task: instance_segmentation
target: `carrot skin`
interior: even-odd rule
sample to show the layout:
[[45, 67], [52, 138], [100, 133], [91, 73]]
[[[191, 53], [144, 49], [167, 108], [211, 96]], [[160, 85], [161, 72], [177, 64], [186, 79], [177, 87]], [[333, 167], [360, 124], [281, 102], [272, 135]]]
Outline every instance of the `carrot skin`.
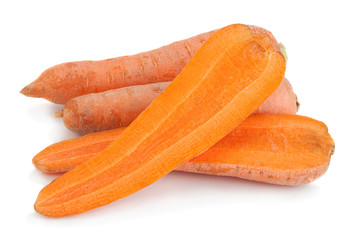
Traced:
[[[325, 124], [316, 120], [307, 117], [287, 115], [272, 115], [264, 114], [250, 116], [225, 137], [202, 154], [179, 166], [174, 170], [215, 175], [229, 176], [275, 184], [295, 186], [311, 182], [323, 175], [327, 170], [334, 147], [334, 143]], [[49, 173], [66, 172], [94, 157], [124, 132], [125, 128], [120, 128], [107, 131], [89, 134], [78, 138], [63, 141], [49, 146], [35, 156], [32, 161], [37, 169]]]
[[[171, 82], [163, 82], [144, 85], [133, 86], [111, 90], [100, 93], [94, 93], [80, 96], [70, 100], [65, 106], [60, 114], [63, 118], [64, 125], [70, 130], [84, 135], [89, 133], [113, 129], [128, 126], [131, 122], [135, 120], [138, 115], [148, 107], [151, 103]], [[284, 78], [281, 84], [276, 90], [253, 114], [296, 114], [297, 108], [296, 101], [296, 97], [288, 80]]]
[[[215, 30], [180, 41], [162, 47], [154, 50], [133, 55], [119, 57], [97, 61], [82, 61], [62, 63], [45, 70], [36, 80], [23, 88], [20, 92], [26, 96], [30, 97], [43, 98], [55, 103], [61, 104], [65, 104], [73, 98], [90, 93], [95, 93], [136, 85], [143, 85], [152, 83], [172, 81], [181, 71], [202, 45], [216, 30]], [[273, 35], [268, 31], [256, 26], [248, 26], [254, 34], [265, 35], [271, 39], [275, 50], [281, 51]]]
[[148, 107], [155, 99], [171, 82], [162, 82], [160, 83], [156, 83], [144, 85], [133, 86], [111, 90], [100, 93], [93, 93], [77, 97], [69, 101], [65, 106], [61, 113], [64, 124], [69, 130], [83, 134], [117, 128], [127, 126], [136, 119], [136, 117]]
[[49, 101], [60, 104], [65, 104], [70, 100], [75, 97], [91, 93], [96, 93], [119, 88], [136, 85], [143, 85], [152, 83], [172, 81], [179, 74], [195, 53], [200, 47], [215, 31], [211, 31], [180, 41], [162, 47], [154, 50], [129, 56], [125, 56], [96, 61], [85, 61], [69, 62], [56, 65], [46, 70], [33, 82], [23, 88], [20, 92], [28, 97], [43, 98]]
[[287, 114], [294, 115], [297, 113], [299, 104], [297, 98], [289, 81], [288, 81], [285, 77], [279, 86], [273, 94], [263, 103], [260, 106], [254, 113], [255, 114]]
[[97, 207], [102, 206], [129, 195], [153, 183], [173, 170], [181, 164], [206, 150], [224, 137], [253, 112], [274, 92], [283, 79], [286, 67], [284, 58], [280, 52], [275, 51], [269, 38], [252, 33], [248, 26], [237, 24], [225, 27], [213, 34], [196, 53], [184, 69], [176, 78], [134, 122], [114, 141], [104, 150], [94, 158], [77, 167], [58, 178], [41, 190], [35, 203], [34, 207], [36, 211], [44, 215], [58, 217], [81, 213]]

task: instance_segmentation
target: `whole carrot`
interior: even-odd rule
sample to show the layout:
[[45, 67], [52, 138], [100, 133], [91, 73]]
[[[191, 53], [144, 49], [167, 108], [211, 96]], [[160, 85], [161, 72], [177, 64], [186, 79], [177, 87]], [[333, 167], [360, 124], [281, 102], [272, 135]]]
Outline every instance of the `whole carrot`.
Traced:
[[[202, 154], [179, 166], [174, 170], [215, 175], [229, 176], [275, 184], [296, 186], [314, 181], [325, 173], [329, 165], [331, 156], [334, 150], [334, 143], [325, 124], [321, 122], [307, 117], [295, 115], [276, 115], [261, 114], [250, 116], [225, 137]], [[125, 128], [119, 128], [111, 130], [89, 134], [84, 136], [52, 144], [37, 154], [33, 159], [33, 163], [37, 169], [49, 173], [66, 172], [96, 156], [122, 134]]]
[[77, 97], [69, 101], [61, 112], [56, 114], [55, 116], [62, 117], [65, 125], [69, 130], [83, 134], [127, 126], [136, 119], [136, 117], [148, 107], [154, 100], [171, 82], [152, 83], [151, 84], [126, 87], [107, 91], [99, 93], [93, 93]]
[[[43, 98], [55, 103], [64, 104], [75, 97], [91, 93], [104, 92], [102, 91], [136, 85], [143, 85], [151, 83], [171, 81], [178, 75], [200, 47], [216, 30], [210, 32], [204, 33], [188, 39], [176, 42], [154, 50], [129, 56], [125, 56], [97, 61], [83, 61], [63, 63], [52, 67], [44, 71], [35, 81], [24, 87], [21, 91], [22, 94], [31, 97]], [[275, 39], [270, 32], [259, 27], [249, 26], [255, 34], [265, 34], [272, 39], [275, 49], [280, 50]]]
[[[61, 112], [56, 115], [62, 117], [65, 125], [69, 130], [83, 134], [129, 126], [128, 125], [135, 120], [138, 115], [148, 107], [151, 103], [171, 82], [164, 82], [144, 85], [133, 86], [107, 91], [100, 93], [93, 93], [77, 97], [69, 101]], [[255, 113], [280, 114], [296, 114], [297, 108], [297, 104], [296, 97], [289, 82], [284, 78], [282, 82], [275, 92], [255, 111]]]
[[44, 215], [57, 217], [80, 213], [98, 207], [105, 205], [136, 192], [153, 183], [173, 170], [180, 165], [206, 150], [223, 138], [260, 106], [276, 89], [280, 85], [285, 73], [285, 60], [280, 52], [275, 51], [269, 38], [264, 36], [253, 33], [249, 27], [240, 24], [236, 24], [225, 27], [214, 33], [197, 52], [184, 69], [176, 78], [128, 128], [114, 141], [94, 158], [66, 173], [49, 184], [40, 192], [34, 206], [35, 210]]

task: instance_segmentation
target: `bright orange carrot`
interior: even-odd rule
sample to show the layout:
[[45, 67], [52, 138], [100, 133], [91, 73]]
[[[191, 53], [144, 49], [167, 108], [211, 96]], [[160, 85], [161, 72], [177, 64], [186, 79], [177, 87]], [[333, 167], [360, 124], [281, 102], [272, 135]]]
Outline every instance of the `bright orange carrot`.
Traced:
[[[176, 42], [166, 46], [150, 51], [134, 55], [114, 58], [98, 61], [83, 61], [63, 63], [52, 67], [43, 72], [36, 80], [22, 89], [21, 93], [30, 97], [34, 97], [43, 98], [55, 103], [64, 104], [75, 97], [91, 93], [104, 92], [102, 91], [136, 85], [143, 85], [151, 83], [171, 81], [179, 74], [195, 53], [200, 47], [216, 30], [210, 32], [204, 33], [188, 39]], [[275, 50], [280, 49], [273, 35], [268, 31], [258, 27], [253, 26], [249, 26], [255, 34], [267, 35], [273, 42]]]
[[[307, 117], [287, 115], [271, 115], [263, 114], [250, 116], [225, 137], [202, 154], [179, 166], [175, 170], [216, 175], [230, 176], [270, 183], [282, 185], [298, 185], [308, 183], [323, 175], [327, 169], [334, 147], [334, 142], [329, 134], [325, 124], [316, 120]], [[123, 132], [126, 128], [120, 128], [87, 135], [53, 144], [44, 149], [33, 158], [33, 163], [37, 169], [49, 173], [66, 172], [94, 157], [103, 150]]]
[[176, 170], [182, 171], [216, 175], [239, 177], [245, 179], [273, 184], [294, 186], [309, 183], [321, 177], [327, 171], [330, 161], [331, 155], [334, 153], [335, 145], [333, 140], [329, 134], [325, 124], [310, 118], [293, 115], [256, 115], [249, 117], [249, 121], [245, 121], [237, 128], [207, 151], [195, 158], [179, 166]]
[[[77, 97], [69, 101], [61, 112], [56, 116], [62, 116], [64, 124], [69, 130], [83, 134], [128, 126], [138, 115], [148, 107], [151, 103], [171, 82], [164, 82], [151, 84], [134, 86], [111, 90], [105, 92], [89, 94]], [[279, 114], [296, 114], [297, 108], [297, 104], [296, 97], [289, 82], [284, 78], [282, 82], [275, 92], [254, 112], [256, 113]]]
[[34, 206], [39, 213], [49, 216], [57, 217], [80, 213], [107, 204], [131, 194], [151, 184], [167, 174], [183, 163], [204, 151], [223, 138], [260, 106], [276, 89], [282, 81], [285, 71], [285, 60], [280, 52], [275, 51], [269, 38], [261, 35], [253, 34], [248, 26], [237, 24], [225, 27], [213, 34], [197, 52], [184, 69], [176, 78], [132, 124], [111, 144], [94, 158], [66, 173], [49, 184], [40, 192]]

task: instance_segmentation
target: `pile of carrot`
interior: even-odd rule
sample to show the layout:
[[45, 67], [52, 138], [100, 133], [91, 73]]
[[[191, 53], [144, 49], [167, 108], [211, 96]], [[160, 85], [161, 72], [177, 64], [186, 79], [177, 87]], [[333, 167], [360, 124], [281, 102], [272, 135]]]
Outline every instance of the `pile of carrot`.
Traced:
[[127, 196], [153, 183], [173, 170], [234, 177], [273, 184], [294, 186], [312, 182], [325, 173], [334, 150], [334, 143], [325, 124], [312, 118], [296, 115], [299, 104], [289, 81], [285, 78], [286, 54], [269, 31], [255, 26], [234, 24], [147, 52], [99, 61], [87, 61], [63, 63], [47, 69], [33, 82], [22, 89], [21, 93], [30, 97], [39, 97], [65, 106], [62, 111], [55, 113], [55, 117], [62, 117], [66, 128], [83, 136], [50, 145], [33, 157], [33, 165], [41, 171], [51, 173], [65, 172], [40, 191], [34, 206], [36, 211], [47, 216], [58, 217], [81, 213]]

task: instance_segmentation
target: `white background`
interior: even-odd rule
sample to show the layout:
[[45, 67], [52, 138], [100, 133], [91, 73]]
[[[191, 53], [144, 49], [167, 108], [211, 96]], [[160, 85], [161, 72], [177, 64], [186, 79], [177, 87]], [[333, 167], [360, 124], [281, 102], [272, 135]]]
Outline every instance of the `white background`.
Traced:
[[[0, 25], [1, 137], [1, 224], [0, 239], [15, 239], [19, 237], [35, 237], [39, 239], [109, 239], [261, 239], [359, 239], [359, 171], [360, 167], [359, 146], [359, 68], [360, 20], [357, 1], [224, 1], [118, 1], [0, 1]], [[52, 114], [63, 107], [40, 99], [26, 98], [19, 93], [20, 89], [38, 77], [43, 70], [58, 63], [80, 60], [97, 60], [145, 51], [207, 31], [223, 27], [233, 23], [240, 23], [257, 25], [272, 31], [276, 38], [286, 46], [289, 57], [286, 75], [290, 80], [301, 103], [300, 113], [325, 122], [336, 143], [336, 150], [327, 173], [317, 181], [300, 187], [281, 187], [231, 178], [179, 173], [171, 173], [154, 184], [130, 196], [106, 206], [80, 215], [58, 219], [44, 217], [33, 211], [33, 204], [39, 191], [57, 176], [44, 174], [34, 169], [31, 162], [33, 156], [49, 144], [76, 136], [65, 128], [60, 119], [55, 119]]]

